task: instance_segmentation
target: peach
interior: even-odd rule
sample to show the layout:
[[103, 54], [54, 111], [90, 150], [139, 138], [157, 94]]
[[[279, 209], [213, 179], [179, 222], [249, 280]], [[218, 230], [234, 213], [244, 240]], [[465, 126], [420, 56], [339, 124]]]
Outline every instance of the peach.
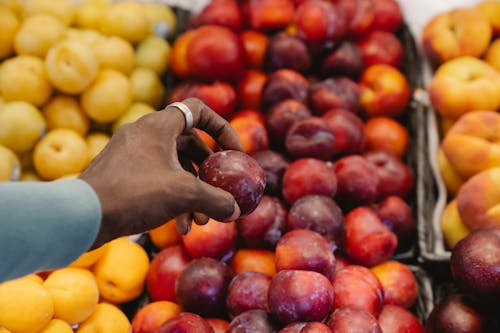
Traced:
[[498, 1], [492, 0], [483, 0], [476, 5], [476, 8], [480, 10], [487, 18], [492, 28], [493, 35], [497, 36], [500, 35], [500, 5]]
[[234, 223], [224, 223], [210, 219], [206, 224], [202, 225], [193, 224], [191, 229], [186, 235], [182, 236], [182, 241], [187, 252], [192, 258], [208, 257], [220, 259], [232, 252], [234, 248], [236, 239], [236, 227]]
[[437, 160], [439, 171], [445, 185], [446, 189], [450, 195], [455, 195], [463, 184], [464, 180], [460, 174], [453, 168], [443, 152], [441, 148], [439, 148], [437, 154]]
[[384, 150], [393, 154], [399, 158], [403, 157], [407, 150], [409, 139], [408, 129], [399, 122], [389, 117], [379, 116], [368, 119], [364, 125], [364, 131], [366, 139], [366, 150]]
[[38, 14], [26, 18], [22, 23], [15, 37], [14, 44], [15, 51], [20, 55], [32, 55], [44, 58], [51, 46], [62, 37], [66, 27], [63, 22], [50, 15]]
[[186, 78], [190, 76], [191, 69], [189, 64], [187, 60], [187, 51], [191, 40], [194, 35], [196, 30], [187, 30], [178, 36], [174, 42], [173, 41], [170, 57], [171, 64], [171, 68], [174, 74], [181, 78]]
[[28, 55], [20, 55], [4, 60], [0, 69], [0, 90], [2, 93], [2, 98], [4, 102], [17, 101], [23, 101], [28, 102], [36, 106], [41, 106], [49, 100], [53, 90], [46, 67], [44, 65], [43, 60], [37, 57]]
[[180, 306], [173, 302], [165, 301], [155, 301], [157, 302], [152, 302], [142, 307], [135, 313], [131, 323], [132, 328], [132, 332], [137, 333], [153, 333], [156, 329], [160, 327], [162, 323], [171, 318], [175, 316], [181, 312]]
[[401, 306], [408, 309], [415, 303], [418, 293], [418, 285], [415, 277], [409, 268], [405, 265], [397, 261], [390, 260], [379, 264], [371, 268], [372, 272], [377, 276], [382, 285], [384, 293], [384, 304], [392, 304]]
[[190, 18], [189, 23], [190, 27], [198, 27], [202, 25], [218, 25], [223, 26], [235, 31], [240, 30], [243, 25], [243, 19], [237, 0], [212, 0], [204, 7], [200, 13], [197, 13]]
[[265, 33], [253, 30], [245, 30], [240, 33], [240, 38], [243, 44], [246, 56], [247, 61], [247, 65], [251, 68], [256, 69], [263, 69], [263, 61], [269, 40], [269, 36]]
[[247, 248], [238, 249], [230, 261], [230, 265], [234, 273], [237, 274], [250, 271], [255, 272], [259, 272], [267, 275], [272, 276], [276, 274], [275, 262], [275, 255], [273, 251], [267, 250]]
[[287, 209], [282, 202], [278, 198], [264, 195], [255, 210], [246, 216], [239, 218], [237, 222], [238, 233], [241, 240], [247, 247], [256, 248], [273, 249], [285, 231], [287, 213]]
[[144, 8], [141, 4], [131, 1], [125, 1], [114, 4], [106, 10], [102, 18], [101, 18], [99, 27], [102, 32], [107, 35], [113, 35], [121, 37], [133, 43], [136, 43], [146, 38], [146, 37], [150, 32], [150, 24]]
[[149, 36], [138, 44], [135, 51], [135, 62], [138, 67], [143, 67], [151, 69], [157, 73], [160, 76], [164, 75], [169, 68], [171, 49], [170, 43], [164, 39], [156, 36]]
[[490, 45], [486, 53], [484, 58], [487, 63], [488, 63], [498, 71], [500, 71], [500, 38], [496, 38]]
[[259, 31], [271, 31], [277, 29], [283, 28], [292, 23], [295, 11], [293, 0], [243, 0], [240, 5], [245, 21], [252, 29]]
[[440, 221], [440, 225], [444, 240], [446, 245], [449, 249], [453, 249], [456, 244], [470, 233], [469, 229], [463, 222], [458, 211], [456, 198], [448, 203], [444, 209], [441, 215]]
[[[492, 111], [473, 111], [466, 114], [459, 118], [443, 139], [440, 147], [449, 165], [451, 170], [456, 171], [457, 178], [464, 180], [480, 172], [490, 168], [500, 166], [500, 136], [498, 136], [500, 128], [500, 115]], [[446, 166], [446, 161], [442, 161], [443, 165]], [[450, 171], [449, 175], [454, 175]]]
[[21, 165], [19, 160], [17, 156], [13, 151], [6, 147], [0, 144], [0, 181], [13, 181], [18, 180], [21, 175]]
[[70, 96], [59, 95], [52, 98], [43, 108], [43, 113], [48, 129], [51, 130], [57, 128], [66, 128], [71, 129], [79, 133], [80, 135], [85, 136], [90, 126], [90, 122], [83, 111], [78, 101], [74, 98]]
[[440, 115], [457, 118], [466, 113], [475, 110], [486, 110], [497, 111], [500, 107], [500, 73], [494, 68], [483, 60], [468, 56], [464, 56], [448, 61], [437, 69], [428, 87], [429, 96], [433, 107]]
[[266, 150], [269, 146], [269, 141], [266, 129], [264, 125], [260, 122], [251, 118], [240, 117], [231, 120], [230, 123], [231, 126], [235, 131], [243, 147], [243, 152], [250, 155], [254, 153], [262, 150]]
[[387, 116], [391, 117], [401, 115], [405, 109], [410, 99], [410, 89], [409, 84], [405, 76], [397, 69], [389, 65], [383, 64], [377, 64], [367, 67], [363, 73], [359, 83], [361, 94], [360, 101], [363, 111], [368, 117], [375, 116]]
[[98, 29], [101, 20], [105, 13], [110, 7], [111, 3], [105, 0], [87, 0], [80, 2], [76, 9], [74, 21], [74, 26], [81, 28], [90, 29]]
[[312, 63], [310, 54], [306, 43], [300, 38], [294, 35], [292, 35], [286, 32], [279, 32], [270, 37], [267, 47], [264, 60], [264, 68], [268, 73], [283, 68], [288, 68], [305, 74], [310, 68]]
[[53, 16], [62, 21], [65, 25], [69, 26], [73, 22], [75, 11], [75, 3], [64, 0], [53, 0], [49, 1], [43, 0], [27, 0], [23, 2], [23, 13], [25, 17], [27, 17], [38, 14], [45, 14]]
[[151, 69], [138, 67], [133, 70], [129, 77], [132, 93], [132, 98], [133, 102], [139, 102], [147, 104], [156, 109], [160, 109], [164, 105], [165, 93], [165, 88], [160, 78], [156, 72]]
[[127, 75], [130, 74], [136, 65], [136, 60], [134, 48], [131, 43], [123, 38], [116, 36], [99, 36], [92, 44], [92, 48], [98, 61], [100, 69], [108, 68], [117, 70]]
[[401, 43], [393, 33], [382, 30], [373, 30], [368, 33], [360, 40], [357, 43], [362, 55], [364, 65], [366, 67], [377, 64], [386, 64], [397, 68], [401, 65], [403, 58], [403, 48]]
[[0, 10], [0, 20], [2, 23], [2, 34], [0, 37], [0, 59], [8, 58], [14, 51], [14, 41], [17, 31], [19, 28], [20, 23], [14, 12], [7, 7], [2, 7]]
[[261, 309], [267, 311], [268, 309], [268, 292], [272, 277], [263, 273], [247, 271], [234, 276], [229, 285], [226, 300], [226, 306], [229, 316], [233, 318], [245, 311], [253, 309]]
[[218, 80], [235, 82], [240, 78], [244, 71], [246, 62], [243, 44], [238, 35], [229, 29], [221, 26], [209, 25], [197, 28], [188, 42], [186, 53], [186, 60], [189, 67], [189, 72], [191, 77], [199, 80], [212, 81]]
[[494, 167], [479, 173], [472, 177], [463, 184], [456, 197], [459, 214], [464, 224], [471, 230], [500, 225], [500, 212], [499, 207], [500, 187], [500, 167]]
[[239, 102], [242, 108], [246, 108], [251, 109], [260, 110], [261, 104], [261, 95], [263, 87], [267, 79], [267, 75], [265, 73], [258, 70], [251, 70], [247, 70], [237, 84], [237, 93]]
[[488, 46], [492, 35], [492, 29], [487, 17], [478, 9], [470, 7], [468, 8], [459, 8], [437, 14], [424, 26], [422, 33], [422, 41], [423, 49], [427, 57], [435, 66], [457, 57], [465, 56], [480, 57], [484, 52]]
[[281, 187], [283, 175], [285, 171], [289, 164], [288, 159], [282, 154], [276, 151], [272, 150], [262, 150], [251, 155], [259, 164], [264, 170], [266, 177], [266, 184], [265, 193], [277, 196], [281, 196]]
[[331, 2], [322, 0], [311, 0], [300, 3], [297, 8], [295, 14], [294, 21], [297, 31], [297, 35], [309, 42], [315, 43], [336, 42], [340, 41], [345, 35], [347, 28], [347, 19], [342, 9], [337, 5]]
[[305, 104], [307, 103], [309, 81], [300, 73], [290, 69], [279, 69], [268, 75], [268, 78], [262, 90], [261, 97], [262, 104], [264, 111], [276, 104], [287, 99], [292, 99]]

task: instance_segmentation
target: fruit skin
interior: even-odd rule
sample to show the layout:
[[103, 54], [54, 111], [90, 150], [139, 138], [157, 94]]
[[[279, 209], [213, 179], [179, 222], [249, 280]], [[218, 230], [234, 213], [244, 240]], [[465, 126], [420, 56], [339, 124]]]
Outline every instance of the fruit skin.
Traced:
[[490, 65], [484, 61], [470, 56], [463, 56], [450, 60], [438, 67], [428, 87], [429, 96], [433, 107], [440, 115], [457, 118], [468, 112], [476, 110], [484, 110], [497, 111], [500, 107], [500, 73]]
[[269, 74], [267, 80], [262, 89], [261, 96], [261, 101], [264, 111], [266, 111], [271, 107], [278, 103], [288, 99], [293, 99], [305, 105], [307, 102], [309, 81], [300, 73], [291, 69], [283, 68], [275, 71]]
[[293, 23], [296, 27], [298, 36], [310, 43], [315, 43], [338, 42], [346, 35], [346, 17], [343, 10], [337, 5], [328, 1], [318, 0], [312, 0], [301, 3], [297, 6]]
[[[68, 323], [63, 320], [59, 319], [52, 319], [48, 324], [40, 331], [36, 333], [73, 333], [73, 331], [72, 327]], [[0, 332], [2, 332], [1, 328]]]
[[403, 19], [401, 9], [397, 1], [395, 0], [377, 0], [373, 2], [374, 19], [371, 26], [372, 29], [377, 29], [389, 31], [394, 32], [401, 26]]
[[490, 45], [484, 57], [485, 61], [488, 63], [498, 71], [500, 71], [500, 38], [496, 38]]
[[326, 76], [345, 76], [354, 80], [358, 80], [362, 72], [364, 66], [361, 52], [358, 46], [352, 41], [345, 40], [330, 53], [323, 58], [321, 65], [321, 75]]
[[18, 180], [21, 175], [21, 164], [17, 156], [13, 151], [6, 147], [0, 144], [0, 181], [11, 181]]
[[283, 68], [288, 68], [303, 73], [307, 73], [311, 65], [311, 56], [305, 42], [298, 37], [284, 32], [280, 32], [271, 36], [268, 42], [263, 65], [266, 72], [271, 72]]
[[72, 130], [63, 128], [59, 128], [51, 131], [47, 134], [35, 145], [33, 153], [33, 163], [38, 174], [43, 178], [47, 180], [54, 180], [66, 175], [78, 173], [82, 171], [89, 163], [89, 155], [87, 146], [84, 139], [79, 134]]
[[189, 312], [182, 312], [177, 315], [169, 319], [162, 324], [155, 332], [158, 333], [169, 333], [173, 332], [184, 333], [194, 332], [203, 333], [213, 333], [214, 331], [206, 320], [202, 317], [197, 314]]
[[468, 180], [460, 189], [456, 197], [458, 211], [461, 219], [466, 226], [471, 230], [500, 225], [500, 217], [498, 214], [498, 204], [499, 200], [498, 185], [497, 185], [500, 180], [500, 167], [494, 167], [486, 170], [477, 174]]
[[166, 73], [169, 68], [170, 62], [171, 47], [168, 41], [158, 37], [154, 36], [149, 36], [138, 44], [135, 51], [135, 55], [136, 65], [139, 67], [143, 67], [151, 69], [157, 73], [160, 76]]
[[233, 0], [212, 0], [203, 8], [201, 12], [191, 16], [189, 20], [189, 27], [194, 28], [204, 25], [218, 25], [226, 27], [232, 30], [237, 31], [241, 29], [243, 25], [243, 20], [240, 8], [239, 7], [237, 1]]
[[426, 321], [426, 328], [425, 332], [430, 333], [447, 333], [464, 332], [477, 333], [486, 332], [486, 318], [482, 314], [478, 312], [474, 305], [462, 294], [452, 294], [443, 299], [436, 304], [429, 315]]
[[424, 333], [426, 332], [424, 328], [420, 322], [413, 313], [403, 307], [397, 305], [387, 304], [383, 307], [378, 319], [379, 325], [384, 333]]
[[23, 101], [31, 103], [35, 106], [41, 106], [49, 99], [53, 89], [49, 80], [46, 67], [41, 59], [37, 57], [29, 55], [18, 55], [3, 61], [0, 71], [0, 90], [2, 93], [2, 98], [4, 102], [19, 101]]
[[14, 12], [7, 7], [2, 7], [0, 10], [0, 20], [2, 23], [2, 34], [0, 38], [0, 59], [4, 59], [10, 56], [14, 52], [13, 46], [15, 35], [19, 27], [20, 23]]
[[466, 237], [457, 243], [452, 251], [450, 262], [452, 277], [459, 290], [477, 303], [486, 305], [497, 310], [500, 305], [500, 276], [499, 272], [500, 266], [500, 226], [479, 229], [472, 232]]
[[337, 309], [332, 313], [330, 315], [327, 321], [327, 325], [333, 332], [346, 333], [352, 332], [375, 333], [383, 333], [377, 322], [377, 320], [373, 315], [368, 312], [363, 310], [346, 307]]
[[245, 67], [245, 53], [243, 45], [238, 35], [227, 28], [221, 26], [209, 25], [198, 27], [188, 42], [188, 47], [186, 53], [186, 61], [189, 65], [189, 69], [190, 77], [195, 79], [209, 82], [218, 81], [226, 81], [235, 82], [240, 78], [244, 71]]
[[487, 18], [492, 28], [493, 36], [500, 36], [500, 5], [497, 1], [493, 0], [484, 0], [476, 4], [476, 8], [480, 10]]
[[182, 245], [173, 245], [163, 249], [152, 259], [146, 278], [146, 285], [149, 296], [151, 297], [153, 301], [158, 301], [162, 300], [176, 302], [175, 285], [178, 277], [190, 261], [191, 259]]
[[62, 22], [50, 15], [39, 14], [28, 17], [24, 20], [16, 34], [14, 42], [14, 47], [18, 55], [31, 55], [44, 58], [50, 47], [62, 37], [66, 27]]
[[193, 258], [207, 257], [214, 258], [219, 260], [234, 251], [237, 236], [236, 227], [234, 222], [228, 223], [219, 222], [210, 218], [207, 223], [203, 225], [194, 224], [188, 234], [182, 236], [182, 241], [187, 252]]
[[434, 16], [424, 27], [422, 33], [422, 43], [424, 51], [427, 57], [433, 65], [438, 65], [455, 58], [462, 56], [480, 57], [486, 49], [490, 41], [492, 34], [492, 28], [486, 16], [478, 9], [471, 7], [469, 8], [457, 8]]
[[89, 318], [79, 325], [75, 333], [96, 333], [94, 332], [102, 333], [106, 332], [121, 333], [130, 333], [131, 325], [125, 314], [116, 306], [110, 303], [100, 302], [96, 307], [96, 309]]
[[139, 102], [147, 104], [156, 109], [161, 109], [164, 103], [165, 88], [164, 87], [159, 76], [152, 69], [146, 68], [137, 68], [132, 71], [129, 77], [132, 94], [132, 100], [135, 102]]
[[259, 309], [246, 310], [248, 311], [243, 312], [231, 320], [230, 324], [225, 333], [250, 333], [254, 332], [265, 333], [274, 333], [273, 324], [271, 319], [266, 311]]
[[500, 129], [500, 116], [497, 112], [491, 111], [478, 111], [469, 111], [458, 119], [448, 131], [441, 142], [439, 154], [444, 156], [438, 156], [441, 160], [440, 164], [448, 181], [448, 185], [457, 191], [462, 187], [464, 181], [476, 174], [487, 169], [500, 166], [500, 136], [497, 134]]
[[335, 138], [333, 132], [326, 121], [320, 117], [311, 117], [295, 122], [288, 130], [285, 139], [285, 146], [288, 153], [295, 158], [306, 158], [306, 157], [319, 159], [327, 161], [331, 160], [334, 154], [334, 144]]
[[282, 270], [275, 275], [270, 283], [268, 300], [270, 311], [273, 317], [283, 324], [287, 324], [298, 321], [322, 321], [327, 315], [331, 309], [334, 296], [332, 286], [329, 280], [323, 275], [314, 271], [292, 270]]
[[375, 64], [365, 69], [359, 82], [361, 94], [360, 101], [362, 109], [366, 116], [370, 117], [375, 116], [384, 116], [395, 117], [401, 115], [404, 111], [410, 99], [410, 89], [409, 84], [405, 76], [397, 69], [389, 65], [383, 64]]
[[340, 108], [341, 109], [332, 109], [321, 116], [327, 123], [334, 135], [334, 153], [336, 157], [361, 153], [365, 148], [366, 138], [363, 121], [355, 114], [348, 110]]
[[394, 304], [408, 309], [415, 303], [418, 293], [418, 285], [415, 277], [409, 268], [405, 265], [397, 261], [389, 260], [370, 268], [374, 274], [375, 274], [381, 283], [384, 291], [384, 304]]
[[49, 100], [44, 106], [42, 110], [47, 127], [49, 131], [56, 128], [66, 128], [74, 130], [84, 137], [88, 131], [90, 126], [90, 122], [83, 111], [77, 99], [64, 95], [58, 95]]
[[457, 201], [454, 199], [448, 203], [444, 209], [441, 216], [440, 223], [441, 228], [446, 246], [450, 249], [453, 249], [456, 244], [461, 240], [467, 236], [470, 232], [469, 228], [465, 225], [460, 217], [457, 206]]
[[272, 276], [276, 274], [275, 260], [275, 253], [270, 250], [255, 249], [251, 248], [247, 249], [241, 248], [236, 251], [234, 255], [231, 259], [230, 265], [234, 273], [237, 274], [250, 271], [255, 272], [259, 272], [267, 275]]
[[68, 26], [73, 22], [75, 11], [75, 4], [71, 2], [64, 0], [54, 0], [50, 1], [38, 0], [28, 0], [23, 3], [23, 13], [25, 17], [38, 14], [47, 14], [56, 17]]
[[217, 317], [224, 313], [227, 294], [230, 282], [233, 277], [233, 274], [229, 266], [222, 262], [212, 258], [201, 258], [193, 259], [184, 269], [180, 274], [177, 280], [175, 287], [177, 302], [185, 311], [191, 311], [206, 317]]
[[295, 10], [293, 0], [243, 0], [240, 4], [244, 20], [249, 27], [255, 30], [265, 32], [271, 31], [285, 27], [293, 21]]
[[122, 237], [109, 242], [105, 252], [93, 268], [92, 270], [96, 278], [101, 298], [110, 302], [117, 304], [123, 303], [131, 300], [139, 296], [143, 290], [145, 280], [150, 265], [148, 256], [143, 247], [127, 238]]
[[115, 35], [123, 38], [133, 43], [143, 41], [150, 31], [150, 23], [146, 15], [144, 7], [140, 4], [132, 1], [127, 1], [112, 5], [104, 14], [100, 21], [99, 28], [105, 35]]
[[131, 324], [133, 333], [153, 333], [156, 329], [160, 327], [162, 323], [171, 318], [179, 314], [182, 310], [178, 304], [172, 302], [166, 301], [155, 301], [157, 302], [152, 302], [140, 308], [135, 314], [132, 320]]
[[344, 77], [332, 77], [321, 81], [312, 83], [310, 84], [308, 92], [308, 101], [314, 113], [321, 115], [332, 109], [341, 108], [346, 109], [352, 112], [357, 113], [360, 107], [360, 91], [357, 84], [351, 79]]
[[393, 154], [399, 158], [402, 158], [407, 151], [409, 139], [408, 129], [399, 122], [389, 117], [379, 116], [381, 117], [373, 117], [367, 120], [364, 125], [364, 131], [366, 139], [366, 150], [385, 150]]
[[368, 67], [377, 64], [384, 64], [399, 68], [403, 59], [403, 48], [401, 43], [393, 33], [382, 30], [373, 30], [362, 37], [362, 39], [357, 42], [357, 45], [361, 51], [364, 66]]
[[50, 294], [40, 283], [28, 278], [21, 278], [12, 280], [0, 284], [0, 327], [6, 327], [9, 331], [22, 333], [37, 332], [48, 324], [53, 317], [54, 309], [54, 304]]
[[85, 320], [94, 312], [99, 300], [99, 292], [95, 277], [89, 270], [81, 268], [61, 268], [50, 273], [43, 283], [44, 288], [46, 288], [51, 295], [54, 302], [54, 317], [61, 319], [71, 324], [76, 324]]
[[107, 36], [99, 35], [92, 44], [92, 48], [98, 61], [100, 69], [108, 68], [109, 69], [113, 69], [121, 72], [128, 76], [135, 67], [146, 67], [136, 62], [136, 57], [133, 45], [123, 38], [116, 36]]
[[229, 192], [234, 196], [242, 215], [246, 215], [252, 212], [257, 206], [264, 192], [265, 186], [265, 173], [258, 163], [248, 155], [239, 151], [227, 150], [226, 151], [218, 152], [209, 157], [200, 165], [199, 172], [200, 179], [210, 184], [223, 189]]
[[226, 300], [226, 308], [231, 319], [248, 310], [257, 309], [268, 311], [268, 292], [272, 277], [264, 273], [258, 272], [247, 271], [234, 276], [229, 285]]
[[381, 263], [392, 257], [397, 247], [397, 236], [384, 225], [373, 210], [367, 207], [362, 206], [351, 210], [345, 217], [345, 251], [350, 259], [359, 264], [370, 267]]

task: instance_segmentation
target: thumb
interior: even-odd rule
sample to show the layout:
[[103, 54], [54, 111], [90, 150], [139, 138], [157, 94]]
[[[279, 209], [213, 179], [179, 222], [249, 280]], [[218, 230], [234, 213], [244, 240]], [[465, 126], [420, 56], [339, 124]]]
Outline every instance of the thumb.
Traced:
[[226, 222], [235, 221], [240, 215], [240, 209], [233, 196], [228, 192], [197, 179], [196, 182], [197, 192], [197, 197], [192, 204], [191, 210], [195, 212], [201, 213], [219, 221], [228, 221]]

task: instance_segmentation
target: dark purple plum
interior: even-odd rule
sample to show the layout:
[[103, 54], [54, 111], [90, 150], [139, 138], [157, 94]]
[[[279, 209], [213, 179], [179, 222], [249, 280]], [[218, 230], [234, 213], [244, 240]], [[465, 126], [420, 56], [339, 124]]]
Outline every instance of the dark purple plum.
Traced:
[[282, 154], [276, 151], [270, 150], [261, 150], [251, 155], [259, 164], [265, 172], [266, 183], [265, 192], [266, 193], [276, 196], [281, 196], [281, 186], [283, 175], [285, 171], [289, 164], [289, 162], [286, 157]]
[[255, 309], [260, 309], [268, 311], [268, 293], [271, 280], [271, 276], [260, 272], [247, 271], [238, 274], [232, 279], [229, 288], [226, 301], [226, 307], [229, 315], [232, 319], [244, 311]]
[[335, 138], [333, 132], [324, 119], [320, 117], [308, 117], [308, 118], [295, 122], [288, 130], [285, 139], [285, 147], [289, 154], [295, 158], [303, 158], [307, 157], [319, 159], [327, 161], [332, 159], [334, 152], [334, 146]]

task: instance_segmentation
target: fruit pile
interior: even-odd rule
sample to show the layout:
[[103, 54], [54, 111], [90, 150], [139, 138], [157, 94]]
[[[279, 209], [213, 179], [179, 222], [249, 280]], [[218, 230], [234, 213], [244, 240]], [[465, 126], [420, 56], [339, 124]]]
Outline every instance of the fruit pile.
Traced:
[[437, 165], [446, 188], [447, 204], [443, 211], [439, 222], [446, 247], [450, 250], [451, 256], [447, 270], [451, 272], [451, 290], [441, 297], [429, 316], [426, 326], [427, 332], [500, 332], [498, 316], [500, 289], [500, 220], [497, 213], [499, 198], [497, 192], [500, 169], [498, 146], [500, 96], [500, 1], [480, 1], [476, 6], [458, 8], [436, 15], [424, 26], [422, 45], [425, 53], [434, 70], [428, 89], [430, 100], [439, 123], [440, 144], [437, 150]]
[[147, 113], [152, 113], [164, 104], [165, 92], [162, 79], [169, 66], [170, 43], [154, 34], [160, 32], [174, 34], [176, 25], [176, 16], [169, 7], [156, 4], [141, 4], [129, 1], [113, 4], [106, 0], [89, 0], [76, 3], [70, 0], [28, 0], [24, 1], [0, 1], [0, 19], [2, 23], [0, 44], [0, 180], [51, 180], [78, 174], [104, 146], [113, 132], [124, 123], [130, 122]]
[[[188, 28], [172, 44], [171, 67], [176, 81], [168, 102], [180, 101], [191, 96], [198, 97], [231, 123], [243, 144], [244, 152], [258, 162], [261, 168], [245, 168], [249, 183], [255, 185], [264, 171], [266, 182], [264, 192], [236, 193], [236, 197], [262, 197], [257, 205], [235, 222], [223, 223], [213, 220], [204, 225], [193, 225], [188, 235], [180, 236], [171, 221], [148, 234], [156, 249], [146, 280], [146, 288], [150, 303], [141, 308], [132, 320], [132, 332], [169, 332], [196, 328], [198, 332], [307, 332], [346, 332], [355, 321], [363, 333], [406, 329], [422, 333], [424, 328], [411, 310], [418, 293], [417, 281], [408, 266], [392, 259], [395, 253], [411, 248], [415, 231], [415, 224], [409, 202], [413, 188], [413, 172], [406, 163], [410, 138], [405, 123], [411, 88], [402, 71], [403, 48], [395, 33], [402, 25], [401, 13], [396, 1], [251, 0], [245, 1], [213, 0], [198, 14], [191, 17]], [[233, 154], [226, 153], [199, 167], [200, 178], [217, 182], [212, 175], [222, 175], [219, 180], [234, 189], [231, 168], [244, 164], [241, 160], [223, 161]], [[209, 146], [216, 150], [215, 143], [199, 132]]]
[[432, 79], [428, 87], [429, 97], [439, 121], [441, 142], [437, 154], [437, 160], [442, 178], [446, 187], [449, 202], [442, 215], [441, 226], [446, 245], [450, 249], [472, 230], [489, 226], [500, 225], [500, 220], [494, 210], [499, 198], [493, 190], [500, 174], [500, 154], [498, 150], [499, 134], [500, 86], [500, 26], [500, 4], [496, 1], [481, 1], [474, 7], [458, 8], [439, 14], [428, 22], [424, 28], [422, 36], [422, 45], [427, 57], [435, 69]]
[[26, 276], [0, 284], [0, 332], [5, 333], [77, 333], [100, 332], [126, 333], [130, 331], [131, 323], [125, 314], [118, 305], [136, 298], [142, 293], [144, 281], [149, 267], [148, 255], [143, 247], [126, 238], [120, 238], [110, 242], [99, 248], [83, 255], [68, 267]]

